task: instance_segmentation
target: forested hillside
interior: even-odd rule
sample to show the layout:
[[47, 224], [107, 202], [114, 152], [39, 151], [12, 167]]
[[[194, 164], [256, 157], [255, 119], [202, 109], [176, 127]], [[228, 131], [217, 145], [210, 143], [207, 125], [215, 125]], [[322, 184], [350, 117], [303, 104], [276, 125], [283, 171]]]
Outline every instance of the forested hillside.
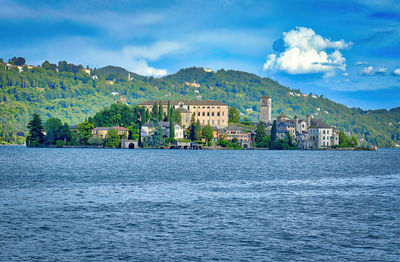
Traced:
[[45, 62], [40, 66], [29, 68], [25, 65], [21, 70], [14, 66], [8, 66], [4, 63], [0, 64], [0, 141], [14, 142], [16, 132], [26, 130], [26, 125], [32, 113], [39, 113], [44, 120], [51, 117], [57, 117], [73, 125], [81, 122], [107, 106], [122, 98], [129, 104], [136, 104], [149, 99], [211, 99], [220, 100], [231, 106], [237, 107], [242, 114], [242, 118], [247, 117], [254, 122], [258, 120], [259, 102], [260, 96], [267, 95], [272, 97], [272, 113], [274, 118], [282, 112], [290, 116], [305, 117], [308, 113], [331, 124], [337, 125], [339, 129], [350, 132], [366, 143], [377, 145], [381, 147], [392, 147], [400, 141], [400, 108], [389, 110], [379, 110], [365, 111], [360, 109], [350, 108], [327, 99], [309, 94], [301, 94], [301, 90], [293, 90], [278, 83], [268, 78], [262, 78], [253, 74], [230, 70], [220, 70], [216, 72], [207, 72], [201, 68], [193, 68], [183, 69], [174, 74], [161, 78], [145, 77], [130, 72], [131, 80], [128, 80], [128, 71], [119, 67], [108, 66], [103, 68], [84, 71], [82, 66], [77, 66], [63, 61], [56, 64]]

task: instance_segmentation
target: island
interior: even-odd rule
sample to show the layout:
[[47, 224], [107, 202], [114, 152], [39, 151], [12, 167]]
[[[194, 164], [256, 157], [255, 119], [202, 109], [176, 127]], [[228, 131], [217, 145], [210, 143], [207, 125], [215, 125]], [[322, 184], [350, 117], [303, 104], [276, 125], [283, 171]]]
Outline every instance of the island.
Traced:
[[142, 148], [185, 149], [239, 149], [316, 150], [351, 150], [358, 149], [358, 141], [355, 136], [349, 137], [335, 126], [328, 125], [308, 114], [306, 119], [301, 119], [296, 116], [292, 119], [282, 113], [273, 120], [271, 116], [272, 98], [264, 95], [260, 100], [259, 123], [251, 122], [246, 118], [242, 120], [238, 109], [216, 100], [151, 100], [135, 105], [130, 106], [124, 101], [118, 100], [108, 108], [102, 110], [76, 126], [70, 126], [57, 118], [50, 118], [43, 124], [40, 114], [34, 114], [32, 119], [27, 125], [28, 132], [26, 143], [27, 147], [76, 147], [121, 148], [131, 149]]

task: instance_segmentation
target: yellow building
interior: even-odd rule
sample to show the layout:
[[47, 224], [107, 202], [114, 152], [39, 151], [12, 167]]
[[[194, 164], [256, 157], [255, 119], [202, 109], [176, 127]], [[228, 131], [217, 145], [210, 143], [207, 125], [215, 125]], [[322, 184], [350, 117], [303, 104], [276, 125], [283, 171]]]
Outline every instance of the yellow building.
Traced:
[[129, 136], [128, 135], [129, 130], [127, 128], [115, 126], [113, 127], [97, 127], [93, 129], [92, 130], [92, 134], [100, 137], [103, 139], [105, 139], [107, 134], [110, 129], [114, 129], [117, 130], [118, 134], [119, 135], [125, 137]]
[[[180, 100], [173, 100], [175, 101], [170, 101], [170, 105], [177, 109], [181, 112], [182, 123], [181, 123], [184, 127], [188, 127], [190, 123], [191, 116], [194, 114], [196, 122], [198, 119], [201, 125], [210, 125], [215, 127], [222, 128], [228, 126], [228, 112], [229, 108], [226, 104], [219, 101], [213, 100], [202, 100], [198, 101]], [[159, 105], [160, 101], [150, 100], [139, 105], [145, 107], [151, 112], [155, 103]], [[164, 114], [168, 111], [168, 100], [161, 100]], [[188, 116], [190, 111], [190, 117]]]

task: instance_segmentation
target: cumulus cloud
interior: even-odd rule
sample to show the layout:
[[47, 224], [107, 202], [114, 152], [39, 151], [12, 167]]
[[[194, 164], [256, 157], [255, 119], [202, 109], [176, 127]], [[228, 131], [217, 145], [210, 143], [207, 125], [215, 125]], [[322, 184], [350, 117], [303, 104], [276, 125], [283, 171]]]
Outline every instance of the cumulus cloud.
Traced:
[[[168, 73], [166, 69], [152, 66], [149, 61], [157, 61], [163, 57], [175, 54], [181, 52], [181, 48], [184, 48], [181, 43], [173, 41], [162, 41], [156, 42], [146, 45], [129, 45], [116, 49], [107, 49], [99, 47], [93, 42], [86, 39], [78, 38], [71, 38], [71, 39], [60, 41], [56, 40], [50, 41], [44, 46], [46, 53], [40, 55], [40, 59], [32, 62], [34, 64], [40, 64], [45, 60], [54, 62], [62, 60], [77, 64], [88, 65], [99, 68], [108, 65], [120, 66], [132, 72], [142, 75], [159, 77], [164, 76]], [[20, 49], [22, 55], [29, 58], [30, 49], [27, 48], [26, 50]], [[66, 45], [70, 48], [65, 48]]]
[[382, 75], [387, 73], [388, 69], [384, 67], [381, 67], [376, 70], [376, 74], [382, 74]]
[[336, 70], [340, 70], [345, 71], [346, 67], [345, 59], [339, 50], [351, 48], [353, 42], [345, 42], [343, 39], [338, 41], [332, 41], [317, 34], [311, 28], [300, 27], [296, 27], [296, 29], [283, 33], [282, 40], [275, 41], [274, 46], [274, 50], [283, 50], [281, 46], [284, 46], [284, 51], [279, 54], [279, 56], [273, 54], [267, 56], [267, 59], [263, 67], [263, 70], [280, 70], [292, 74], [325, 73], [325, 76], [333, 76]]
[[374, 73], [375, 71], [373, 66], [370, 66], [363, 68], [360, 72], [361, 75], [374, 75]]
[[400, 68], [398, 68], [393, 71], [393, 75], [398, 76], [400, 76]]
[[366, 76], [381, 75], [385, 75], [387, 73], [388, 69], [384, 67], [380, 67], [376, 69], [372, 66], [366, 66], [368, 67], [364, 67], [360, 72], [360, 75]]
[[164, 56], [172, 54], [179, 51], [182, 47], [182, 45], [176, 42], [165, 41], [161, 41], [145, 46], [136, 46], [132, 45], [124, 47], [120, 50], [114, 50], [110, 51], [99, 49], [90, 50], [86, 53], [91, 62], [94, 62], [98, 64], [111, 63], [124, 67], [129, 70], [142, 75], [161, 77], [167, 74], [167, 69], [159, 69], [149, 66], [147, 60], [155, 61]]

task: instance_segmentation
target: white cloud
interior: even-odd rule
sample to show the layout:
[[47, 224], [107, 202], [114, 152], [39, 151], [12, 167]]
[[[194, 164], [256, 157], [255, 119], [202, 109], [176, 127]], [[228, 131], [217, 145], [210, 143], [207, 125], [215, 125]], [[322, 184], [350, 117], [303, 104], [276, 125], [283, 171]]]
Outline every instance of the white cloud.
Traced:
[[182, 45], [176, 42], [161, 41], [147, 46], [126, 46], [119, 50], [114, 50], [110, 51], [96, 48], [94, 49], [89, 49], [83, 57], [83, 60], [90, 60], [92, 65], [94, 63], [104, 65], [110, 64], [124, 67], [128, 70], [142, 75], [155, 76], [157, 77], [167, 75], [167, 69], [160, 69], [149, 66], [147, 60], [155, 61], [164, 56], [172, 54], [179, 51]]
[[369, 66], [364, 68], [360, 71], [361, 76], [362, 75], [374, 75], [375, 71], [373, 66]]
[[368, 67], [364, 67], [360, 72], [360, 74], [365, 76], [380, 75], [385, 75], [387, 73], [388, 69], [384, 67], [380, 67], [376, 69], [372, 66], [366, 66]]
[[182, 45], [176, 42], [166, 41], [161, 41], [153, 44], [149, 46], [128, 46], [122, 49], [122, 53], [129, 57], [139, 58], [146, 59], [153, 61], [158, 59], [162, 56], [168, 54], [170, 54], [182, 48]]
[[364, 65], [368, 65], [368, 62], [363, 61], [359, 61], [354, 64], [356, 66]]
[[388, 69], [384, 67], [381, 67], [376, 70], [376, 74], [387, 74], [385, 73], [389, 70]]
[[349, 73], [345, 72], [346, 73], [343, 73], [344, 78], [345, 77], [349, 76]]
[[[143, 75], [159, 77], [168, 74], [166, 68], [159, 68], [149, 65], [149, 61], [156, 61], [163, 57], [180, 52], [182, 45], [177, 42], [163, 41], [157, 42], [147, 45], [133, 45], [125, 46], [119, 49], [113, 50], [98, 47], [96, 43], [85, 38], [76, 37], [61, 41], [57, 39], [47, 42], [45, 46], [41, 46], [39, 50], [46, 50], [43, 52], [39, 52], [38, 59], [28, 62], [35, 65], [40, 64], [45, 60], [55, 63], [61, 60], [65, 60], [71, 63], [86, 65], [97, 68], [109, 65], [120, 66], [130, 71]], [[27, 57], [32, 57], [31, 47], [24, 49], [18, 49], [22, 56]], [[65, 48], [66, 45], [70, 48]]]
[[[346, 67], [345, 59], [339, 50], [343, 49], [347, 49], [352, 46], [352, 42], [345, 42], [343, 39], [338, 41], [332, 41], [317, 34], [311, 28], [297, 27], [296, 29], [283, 33], [283, 40], [285, 48], [284, 52], [280, 53], [279, 58], [275, 55], [269, 55], [263, 67], [264, 70], [279, 70], [287, 72], [290, 74], [325, 73], [326, 77], [334, 76], [337, 69], [345, 71]], [[333, 51], [329, 51], [329, 49], [333, 49]]]
[[398, 68], [393, 71], [393, 75], [398, 76], [400, 76], [400, 68]]

